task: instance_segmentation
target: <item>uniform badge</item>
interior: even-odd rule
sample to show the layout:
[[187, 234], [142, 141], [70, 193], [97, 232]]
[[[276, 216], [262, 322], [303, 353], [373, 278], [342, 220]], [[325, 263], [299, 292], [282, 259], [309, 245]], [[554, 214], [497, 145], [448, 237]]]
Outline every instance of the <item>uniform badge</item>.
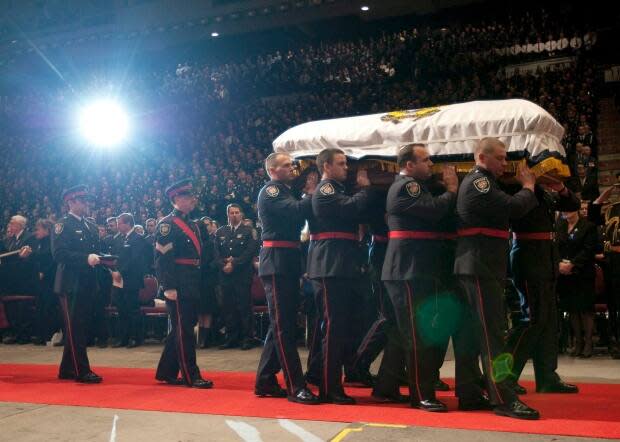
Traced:
[[265, 191], [267, 195], [268, 196], [273, 198], [278, 196], [280, 191], [277, 185], [270, 185], [266, 187]]
[[335, 190], [331, 183], [324, 183], [319, 189], [320, 193], [327, 196], [332, 195], [335, 193]]
[[62, 223], [56, 223], [54, 227], [54, 232], [56, 235], [60, 235], [62, 232], [64, 228], [64, 224]]
[[417, 198], [420, 194], [421, 191], [420, 186], [417, 182], [413, 181], [412, 181], [408, 183], [407, 182], [406, 189], [408, 194], [412, 197]]
[[485, 177], [480, 177], [482, 178], [478, 178], [473, 181], [474, 187], [481, 193], [487, 194], [490, 190], [490, 184], [489, 180]]
[[170, 232], [170, 224], [164, 223], [163, 223], [159, 225], [159, 233], [163, 236], [167, 236]]
[[243, 234], [237, 234], [237, 239], [239, 239], [243, 238]]
[[258, 238], [258, 234], [256, 229], [252, 229], [252, 238], [255, 240], [259, 239]]

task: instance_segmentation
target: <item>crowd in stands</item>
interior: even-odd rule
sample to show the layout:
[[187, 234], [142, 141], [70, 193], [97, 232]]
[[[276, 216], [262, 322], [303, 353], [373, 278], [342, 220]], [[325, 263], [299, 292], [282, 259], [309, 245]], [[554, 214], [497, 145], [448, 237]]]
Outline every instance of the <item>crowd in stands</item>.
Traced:
[[[248, 58], [220, 63], [183, 63], [159, 72], [137, 73], [125, 79], [123, 90], [132, 106], [153, 109], [154, 135], [146, 135], [127, 152], [95, 156], [87, 151], [65, 148], [67, 138], [48, 128], [49, 120], [71, 101], [72, 93], [67, 89], [44, 90], [0, 97], [0, 116], [5, 134], [0, 140], [0, 236], [4, 237], [10, 218], [18, 214], [27, 218], [30, 230], [38, 219], [57, 220], [64, 212], [59, 196], [66, 186], [84, 182], [96, 196], [92, 217], [102, 226], [106, 219], [126, 212], [134, 214], [137, 224], [145, 225], [148, 218], [160, 219], [172, 209], [162, 192], [168, 184], [188, 176], [194, 178], [201, 198], [195, 216], [207, 216], [225, 224], [227, 204], [238, 203], [248, 218], [256, 219], [256, 195], [267, 178], [262, 164], [274, 138], [288, 128], [307, 121], [483, 99], [525, 98], [537, 103], [553, 115], [566, 129], [564, 142], [570, 166], [576, 176], [573, 188], [591, 201], [598, 197], [596, 132], [600, 74], [591, 64], [590, 55], [598, 40], [593, 28], [571, 26], [543, 11], [497, 21], [441, 28], [413, 28], [360, 40], [332, 42], [264, 52]], [[511, 64], [565, 57], [574, 57], [567, 63], [507, 74], [505, 68]], [[95, 75], [90, 87], [118, 92], [111, 79]]]

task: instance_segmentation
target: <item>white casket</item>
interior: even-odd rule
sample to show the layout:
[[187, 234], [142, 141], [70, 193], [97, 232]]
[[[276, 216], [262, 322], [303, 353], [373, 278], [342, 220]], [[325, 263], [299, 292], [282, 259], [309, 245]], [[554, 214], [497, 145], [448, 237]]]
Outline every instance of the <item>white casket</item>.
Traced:
[[478, 101], [412, 110], [309, 122], [289, 129], [273, 141], [274, 152], [287, 152], [297, 159], [313, 159], [323, 148], [341, 148], [350, 159], [386, 162], [393, 162], [400, 147], [411, 142], [426, 144], [434, 163], [455, 163], [458, 172], [467, 172], [473, 163], [473, 150], [476, 142], [484, 137], [497, 137], [506, 145], [512, 171], [518, 162], [526, 160], [538, 176], [549, 174], [558, 177], [569, 177], [569, 169], [563, 162], [565, 151], [561, 143], [564, 129], [546, 110], [531, 102], [521, 99]]

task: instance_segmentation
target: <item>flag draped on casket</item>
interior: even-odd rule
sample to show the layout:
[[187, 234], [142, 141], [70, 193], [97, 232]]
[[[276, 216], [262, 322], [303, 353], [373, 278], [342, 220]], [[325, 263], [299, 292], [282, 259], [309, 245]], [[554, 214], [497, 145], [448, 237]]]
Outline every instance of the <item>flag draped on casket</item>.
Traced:
[[505, 143], [510, 161], [525, 158], [535, 164], [554, 157], [556, 167], [566, 155], [561, 141], [565, 129], [546, 111], [532, 102], [520, 99], [479, 101], [411, 110], [310, 122], [289, 129], [273, 141], [274, 152], [286, 152], [299, 159], [313, 157], [324, 148], [341, 148], [351, 159], [394, 158], [402, 145], [413, 142], [425, 144], [435, 162], [451, 162], [472, 161], [475, 142], [484, 137], [496, 137]]

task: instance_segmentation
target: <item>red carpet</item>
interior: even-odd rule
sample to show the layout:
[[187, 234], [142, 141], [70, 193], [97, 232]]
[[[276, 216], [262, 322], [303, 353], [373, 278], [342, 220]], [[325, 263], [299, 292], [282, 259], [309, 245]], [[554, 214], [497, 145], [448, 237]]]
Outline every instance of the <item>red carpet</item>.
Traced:
[[[482, 430], [608, 438], [620, 438], [620, 384], [579, 384], [581, 391], [579, 395], [529, 394], [525, 397], [528, 404], [540, 410], [543, 417], [540, 421], [523, 421], [496, 416], [490, 412], [464, 412], [452, 411], [442, 414], [427, 413], [401, 405], [378, 405], [369, 399], [370, 389], [349, 388], [347, 392], [358, 399], [358, 406], [339, 406], [333, 405], [305, 406], [291, 403], [283, 399], [256, 398], [252, 393], [255, 374], [246, 372], [205, 372], [204, 377], [214, 380], [215, 390], [201, 390], [161, 385], [154, 380], [154, 370], [104, 367], [96, 368], [96, 372], [104, 377], [104, 383], [97, 385], [84, 385], [56, 379], [57, 367], [48, 365], [0, 365], [0, 401], [140, 410], [177, 412], [345, 422], [365, 422]], [[452, 392], [438, 394], [452, 410], [456, 410], [456, 401]], [[527, 389], [533, 390], [532, 384], [525, 382]]]

